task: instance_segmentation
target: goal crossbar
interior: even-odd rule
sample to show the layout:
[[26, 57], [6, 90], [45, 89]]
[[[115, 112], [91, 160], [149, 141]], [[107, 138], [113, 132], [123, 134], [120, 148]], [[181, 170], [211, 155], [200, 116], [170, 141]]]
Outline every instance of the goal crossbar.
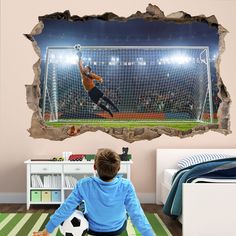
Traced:
[[[158, 50], [179, 49], [196, 49], [205, 51], [206, 55], [206, 61], [204, 62], [206, 65], [207, 73], [208, 87], [209, 105], [209, 109], [210, 121], [212, 124], [213, 120], [213, 109], [212, 92], [211, 75], [210, 71], [209, 52], [209, 47], [207, 46], [158, 46], [152, 45], [154, 46], [81, 46], [81, 50], [85, 49], [98, 50], [106, 50], [113, 49], [111, 50], [128, 49], [134, 49], [149, 50], [154, 49]], [[72, 50], [76, 50], [74, 46], [48, 46], [46, 52], [46, 68], [44, 82], [44, 90], [43, 95], [44, 93], [43, 105], [42, 110], [43, 116], [44, 118], [45, 110], [45, 105], [47, 90], [48, 67], [48, 65], [49, 52], [52, 50], [65, 50], [69, 49]], [[57, 121], [58, 117], [56, 117]]]
[[[81, 46], [81, 49], [208, 49], [209, 51], [209, 47], [207, 46], [157, 46], [153, 45], [155, 46]], [[54, 49], [75, 49], [74, 46], [51, 46], [47, 47], [47, 50]]]

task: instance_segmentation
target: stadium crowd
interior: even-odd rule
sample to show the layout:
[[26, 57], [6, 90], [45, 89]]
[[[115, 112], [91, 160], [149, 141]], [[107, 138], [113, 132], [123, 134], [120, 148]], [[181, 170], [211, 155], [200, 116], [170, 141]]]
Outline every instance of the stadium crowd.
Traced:
[[[174, 114], [185, 113], [189, 114], [189, 118], [195, 118], [200, 112], [209, 112], [209, 99], [205, 98], [207, 94], [207, 81], [196, 80], [202, 75], [197, 74], [195, 70], [189, 71], [186, 77], [186, 71], [171, 73], [170, 66], [158, 66], [148, 67], [137, 70], [136, 66], [123, 68], [120, 70], [109, 67], [105, 70], [100, 67], [92, 66], [97, 74], [102, 76], [104, 80], [103, 84], [96, 83], [96, 86], [119, 107], [120, 112], [153, 113], [170, 113]], [[46, 112], [49, 113], [55, 109], [55, 100], [57, 100], [57, 109], [61, 119], [68, 118], [96, 118], [96, 113], [101, 112], [100, 108], [91, 102], [86, 92], [83, 88], [80, 79], [80, 75], [76, 65], [69, 65], [66, 71], [64, 66], [58, 66], [57, 71], [57, 79], [56, 83], [57, 91], [53, 96], [53, 87], [52, 82], [48, 78], [47, 85], [48, 94], [46, 104]], [[220, 100], [217, 96], [218, 88], [213, 83], [213, 105], [214, 113], [217, 112]], [[53, 73], [50, 69], [48, 73]], [[43, 102], [41, 98], [41, 107]]]

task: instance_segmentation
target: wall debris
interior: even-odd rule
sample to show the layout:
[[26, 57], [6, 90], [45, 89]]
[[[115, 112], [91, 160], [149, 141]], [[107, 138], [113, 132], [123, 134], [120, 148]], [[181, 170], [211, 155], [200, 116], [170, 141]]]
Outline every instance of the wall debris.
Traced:
[[[39, 17], [39, 23], [35, 26], [30, 34], [24, 34], [32, 43], [34, 50], [39, 57], [39, 59], [33, 66], [34, 74], [35, 74], [33, 83], [30, 85], [26, 85], [26, 93], [27, 103], [29, 107], [33, 112], [31, 126], [28, 130], [32, 138], [43, 138], [53, 140], [63, 140], [67, 138], [79, 135], [89, 131], [92, 132], [101, 131], [115, 137], [131, 143], [132, 142], [140, 140], [150, 140], [159, 137], [163, 134], [170, 136], [177, 136], [181, 138], [191, 137], [197, 134], [202, 134], [210, 130], [219, 132], [225, 135], [231, 133], [230, 128], [230, 118], [229, 111], [231, 100], [228, 92], [224, 84], [220, 75], [220, 65], [221, 55], [225, 49], [224, 37], [228, 31], [218, 23], [215, 16], [211, 16], [207, 17], [203, 15], [193, 16], [182, 11], [176, 12], [165, 16], [164, 12], [157, 6], [149, 4], [144, 13], [138, 11], [134, 14], [126, 18], [117, 16], [113, 13], [109, 12], [102, 15], [97, 15], [80, 17], [75, 15], [71, 16], [69, 11], [55, 13]], [[46, 125], [42, 117], [39, 105], [39, 100], [41, 95], [40, 86], [40, 50], [33, 36], [40, 34], [44, 28], [43, 21], [45, 19], [65, 19], [69, 21], [84, 21], [94, 18], [110, 21], [115, 20], [122, 21], [126, 21], [130, 19], [143, 18], [150, 21], [159, 20], [167, 22], [186, 23], [191, 23], [196, 21], [201, 22], [206, 22], [212, 26], [217, 27], [219, 35], [219, 55], [215, 65], [217, 70], [217, 83], [219, 90], [218, 96], [221, 100], [217, 115], [218, 115], [218, 124], [214, 124], [200, 125], [192, 129], [185, 131], [165, 127], [145, 128], [110, 128], [96, 127], [85, 125], [79, 127], [73, 126], [64, 126], [58, 128]]]

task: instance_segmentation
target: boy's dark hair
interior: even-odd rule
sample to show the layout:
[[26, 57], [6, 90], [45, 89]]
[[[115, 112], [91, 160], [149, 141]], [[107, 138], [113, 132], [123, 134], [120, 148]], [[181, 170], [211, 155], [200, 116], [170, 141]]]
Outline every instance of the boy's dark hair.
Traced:
[[112, 150], [108, 149], [99, 149], [95, 157], [95, 166], [97, 170], [97, 172], [99, 176], [103, 181], [107, 181], [113, 179], [117, 174], [120, 168], [120, 158], [118, 154]]

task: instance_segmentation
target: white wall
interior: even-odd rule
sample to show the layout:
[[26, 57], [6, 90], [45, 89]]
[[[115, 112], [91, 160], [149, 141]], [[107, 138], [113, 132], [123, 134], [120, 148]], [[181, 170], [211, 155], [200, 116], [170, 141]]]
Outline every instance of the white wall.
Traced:
[[236, 8], [236, 0], [230, 0], [183, 0], [173, 1], [169, 0], [151, 1], [152, 4], [157, 4], [167, 14], [182, 10], [194, 15], [204, 14], [208, 16], [214, 14], [222, 25], [230, 31], [226, 38], [226, 50], [222, 57], [221, 74], [233, 101], [230, 111], [232, 124], [232, 134], [227, 136], [212, 131], [202, 135], [198, 135], [192, 138], [181, 139], [176, 137], [163, 136], [151, 141], [141, 141], [129, 144], [101, 132], [88, 133], [63, 141], [53, 141], [30, 138], [27, 130], [30, 126], [32, 111], [26, 106], [25, 84], [31, 84], [33, 80], [32, 64], [38, 60], [29, 40], [23, 37], [23, 33], [29, 33], [38, 21], [38, 16], [69, 9], [71, 13], [80, 15], [101, 14], [108, 11], [112, 11], [121, 16], [128, 16], [139, 10], [144, 12], [149, 1], [145, 0], [112, 0], [89, 0], [85, 1], [79, 0], [62, 0], [54, 1], [42, 0], [38, 1], [32, 0], [1, 0], [1, 67], [0, 90], [0, 129], [2, 134], [0, 140], [1, 149], [0, 172], [0, 202], [1, 200], [1, 193], [5, 193], [4, 198], [11, 197], [12, 193], [16, 193], [20, 202], [24, 199], [24, 195], [26, 182], [24, 161], [37, 155], [47, 155], [51, 157], [55, 155], [60, 155], [62, 151], [69, 150], [79, 153], [94, 153], [99, 147], [108, 147], [120, 152], [122, 146], [128, 146], [133, 156], [132, 177], [133, 182], [140, 197], [150, 202], [155, 201], [155, 149], [161, 148], [236, 148], [236, 107], [235, 103], [236, 97], [235, 61], [236, 49], [236, 28], [235, 24], [236, 18], [235, 12]]

